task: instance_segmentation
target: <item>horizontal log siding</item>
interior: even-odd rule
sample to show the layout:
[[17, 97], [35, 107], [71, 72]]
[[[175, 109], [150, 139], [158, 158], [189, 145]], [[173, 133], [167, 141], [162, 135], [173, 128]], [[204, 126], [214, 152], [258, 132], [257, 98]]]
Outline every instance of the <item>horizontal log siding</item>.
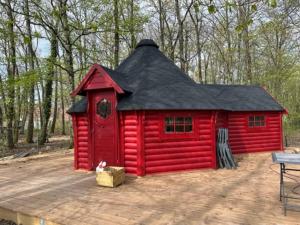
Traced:
[[126, 173], [138, 174], [137, 173], [137, 159], [138, 139], [138, 117], [136, 113], [136, 112], [131, 111], [129, 112], [123, 112], [123, 129], [122, 127], [124, 141], [123, 145], [124, 151], [123, 149], [124, 155], [124, 165]]
[[249, 115], [255, 115], [255, 113], [232, 112], [234, 113], [228, 113], [229, 140], [230, 145], [233, 153], [244, 153], [266, 151], [281, 150], [281, 137], [282, 133], [281, 124], [281, 114], [276, 112], [272, 112], [258, 113], [261, 115], [265, 115], [266, 123], [266, 127], [262, 128], [248, 128], [248, 119]]
[[75, 165], [75, 168], [80, 169], [90, 169], [89, 166], [89, 160], [88, 141], [88, 121], [87, 116], [82, 114], [78, 114], [75, 118], [76, 122], [75, 127], [76, 125], [76, 132], [77, 133], [73, 134], [77, 136], [73, 139], [77, 142], [75, 145], [75, 153], [76, 161], [77, 165]]
[[145, 111], [144, 129], [143, 131], [144, 135], [145, 165], [146, 174], [152, 173], [201, 168], [213, 168], [212, 131], [212, 112], [197, 112], [193, 113], [194, 127], [194, 131], [198, 134], [192, 138], [188, 138], [172, 137], [172, 133], [169, 138], [161, 137], [161, 132], [164, 132], [163, 119], [167, 114], [161, 112]]

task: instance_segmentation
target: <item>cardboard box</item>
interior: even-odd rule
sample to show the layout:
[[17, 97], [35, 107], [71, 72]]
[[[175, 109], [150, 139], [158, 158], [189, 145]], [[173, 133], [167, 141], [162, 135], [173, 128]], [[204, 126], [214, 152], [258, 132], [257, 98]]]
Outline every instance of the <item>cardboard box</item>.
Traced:
[[124, 183], [125, 179], [125, 171], [123, 167], [105, 167], [103, 172], [97, 172], [96, 175], [96, 180], [98, 184], [98, 185], [108, 187], [116, 187], [121, 184]]

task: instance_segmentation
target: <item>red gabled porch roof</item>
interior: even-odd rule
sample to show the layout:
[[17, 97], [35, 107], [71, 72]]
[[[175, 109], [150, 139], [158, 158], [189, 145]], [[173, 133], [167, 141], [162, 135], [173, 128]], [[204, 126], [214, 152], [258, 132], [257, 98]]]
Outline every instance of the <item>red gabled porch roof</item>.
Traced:
[[73, 97], [77, 95], [84, 95], [84, 91], [88, 90], [86, 89], [85, 89], [89, 82], [91, 81], [92, 84], [91, 78], [92, 80], [93, 78], [93, 76], [97, 76], [96, 72], [97, 73], [101, 76], [102, 75], [103, 76], [101, 84], [99, 82], [94, 84], [92, 88], [89, 88], [90, 90], [95, 89], [95, 90], [98, 89], [107, 88], [111, 87], [115, 89], [117, 93], [121, 94], [125, 92], [124, 91], [120, 86], [120, 85], [115, 82], [110, 75], [102, 66], [98, 64], [94, 64], [82, 80], [77, 87], [71, 94]]

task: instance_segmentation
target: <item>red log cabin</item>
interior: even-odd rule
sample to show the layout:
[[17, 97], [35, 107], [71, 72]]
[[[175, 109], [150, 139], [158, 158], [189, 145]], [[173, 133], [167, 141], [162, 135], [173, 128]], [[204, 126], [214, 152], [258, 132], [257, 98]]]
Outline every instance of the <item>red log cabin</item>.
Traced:
[[229, 129], [229, 143], [234, 154], [278, 150], [283, 150], [282, 133], [282, 116], [286, 111], [265, 89], [257, 86], [233, 85], [204, 85], [198, 84], [191, 79], [160, 51], [156, 43], [148, 38], [139, 42], [132, 54], [122, 62], [115, 71], [97, 64], [93, 65], [76, 89], [72, 92], [72, 96], [84, 96], [67, 111], [72, 117], [74, 133], [74, 165], [75, 169], [93, 170], [102, 159], [110, 165], [124, 166], [127, 173], [135, 174], [141, 176], [152, 173], [217, 167], [216, 146], [216, 136], [218, 128], [224, 127]]

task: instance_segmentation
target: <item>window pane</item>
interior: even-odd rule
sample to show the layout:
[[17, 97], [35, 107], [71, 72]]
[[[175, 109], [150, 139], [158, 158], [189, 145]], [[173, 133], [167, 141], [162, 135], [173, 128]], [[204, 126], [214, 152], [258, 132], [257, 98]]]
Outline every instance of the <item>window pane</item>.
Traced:
[[165, 126], [165, 132], [168, 133], [173, 133], [174, 131], [174, 126], [172, 125], [169, 125]]
[[250, 127], [260, 127], [265, 126], [265, 116], [259, 115], [255, 115], [257, 116], [249, 116], [249, 120], [248, 125]]
[[255, 126], [260, 126], [260, 121], [255, 121]]
[[165, 133], [182, 133], [186, 132], [187, 133], [191, 133], [193, 130], [193, 124], [192, 117], [165, 117], [164, 121], [165, 129], [164, 127]]
[[175, 123], [178, 124], [184, 124], [184, 117], [176, 117], [176, 119]]
[[185, 132], [192, 132], [192, 125], [185, 125]]
[[259, 116], [255, 116], [255, 121], [257, 121], [261, 120], [261, 117]]
[[192, 118], [190, 117], [185, 117], [185, 124], [192, 124]]
[[184, 132], [184, 125], [178, 125], [176, 124], [175, 128], [176, 132]]
[[106, 99], [103, 99], [97, 103], [96, 108], [96, 113], [101, 116], [101, 117], [105, 119], [106, 118], [111, 114], [111, 103], [110, 101]]
[[165, 119], [165, 123], [166, 125], [170, 125], [173, 124], [174, 120], [173, 117], [166, 117]]

